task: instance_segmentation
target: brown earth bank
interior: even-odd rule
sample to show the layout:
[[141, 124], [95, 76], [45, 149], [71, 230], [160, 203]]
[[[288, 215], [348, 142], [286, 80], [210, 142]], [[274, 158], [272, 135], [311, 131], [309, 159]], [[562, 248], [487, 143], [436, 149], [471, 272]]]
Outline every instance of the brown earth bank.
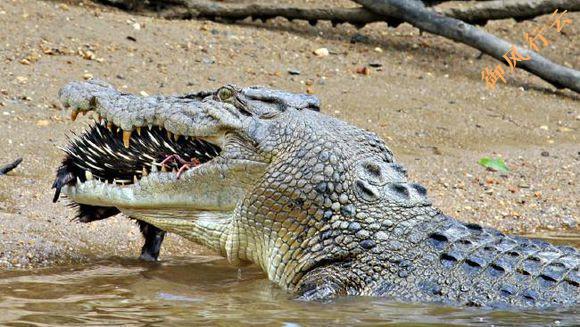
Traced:
[[[247, 23], [231, 25], [202, 21], [170, 21], [134, 15], [87, 1], [51, 1], [7, 0], [0, 2], [0, 166], [22, 156], [25, 161], [16, 170], [0, 178], [0, 268], [25, 268], [109, 256], [137, 256], [141, 243], [141, 237], [135, 224], [123, 216], [87, 225], [69, 222], [73, 212], [62, 202], [52, 205], [50, 185], [63, 154], [57, 147], [66, 145], [66, 134], [86, 128], [86, 117], [73, 124], [57, 101], [57, 92], [66, 82], [97, 77], [105, 80], [128, 92], [174, 94], [214, 88], [230, 82], [243, 86], [259, 84], [299, 92], [312, 92], [323, 101], [323, 112], [376, 132], [391, 146], [400, 161], [406, 165], [413, 179], [426, 185], [435, 204], [446, 213], [462, 220], [481, 223], [509, 232], [529, 232], [567, 229], [577, 234], [580, 196], [579, 95], [569, 91], [558, 91], [539, 79], [523, 71], [507, 72], [507, 84], [500, 82], [495, 90], [487, 90], [481, 78], [481, 70], [497, 64], [489, 57], [478, 58], [478, 51], [429, 34], [419, 34], [418, 30], [406, 24], [394, 29], [378, 22], [360, 30], [348, 25], [332, 28], [328, 22], [313, 27], [304, 22], [289, 22], [280, 18], [266, 24]], [[579, 29], [580, 13], [567, 13], [574, 23], [566, 26], [563, 34], [552, 30], [546, 34], [551, 44], [540, 52], [554, 61], [570, 67], [580, 68]], [[522, 43], [524, 34], [549, 21], [549, 15], [520, 23], [510, 20], [492, 22], [484, 28], [511, 41]], [[204, 253], [204, 249], [172, 235], [162, 249], [162, 256], [182, 256]], [[511, 171], [505, 174], [487, 171], [476, 163], [483, 156], [504, 158]], [[306, 7], [350, 3], [346, 1], [290, 1]], [[317, 56], [312, 51], [323, 47], [329, 49], [329, 56]]]

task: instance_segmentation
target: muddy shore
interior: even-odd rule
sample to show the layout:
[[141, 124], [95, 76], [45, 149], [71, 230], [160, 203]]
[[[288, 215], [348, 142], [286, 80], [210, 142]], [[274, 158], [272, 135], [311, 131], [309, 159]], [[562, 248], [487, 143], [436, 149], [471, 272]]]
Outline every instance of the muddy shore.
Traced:
[[[72, 211], [61, 202], [53, 205], [50, 187], [62, 154], [58, 147], [66, 144], [66, 135], [84, 128], [88, 120], [85, 116], [73, 124], [57, 101], [57, 90], [69, 81], [99, 77], [128, 92], [154, 94], [172, 94], [214, 88], [227, 83], [246, 85], [260, 84], [292, 91], [314, 93], [322, 99], [323, 112], [376, 132], [392, 147], [399, 161], [408, 167], [411, 178], [426, 186], [434, 203], [446, 213], [466, 221], [478, 222], [507, 232], [528, 233], [544, 230], [578, 232], [580, 192], [580, 97], [571, 91], [558, 91], [543, 81], [522, 71], [507, 74], [507, 84], [499, 83], [495, 90], [487, 90], [481, 78], [481, 70], [497, 63], [472, 49], [429, 34], [419, 35], [418, 30], [406, 24], [394, 29], [378, 22], [359, 30], [347, 25], [334, 28], [324, 22], [313, 28], [305, 22], [288, 23], [284, 18], [265, 24], [228, 25], [202, 21], [169, 21], [133, 15], [86, 1], [43, 1], [12, 0], [0, 2], [0, 166], [24, 156], [22, 165], [6, 176], [0, 176], [0, 268], [26, 268], [110, 256], [136, 256], [142, 243], [136, 224], [122, 216], [87, 225], [71, 223]], [[579, 23], [568, 25], [565, 34], [549, 33], [550, 45], [540, 51], [543, 55], [566, 66], [580, 68]], [[507, 39], [520, 42], [522, 35], [547, 21], [548, 16], [519, 23], [507, 19], [490, 23], [484, 28]], [[162, 250], [162, 256], [206, 253], [204, 249], [170, 234]], [[476, 163], [483, 156], [502, 157], [510, 169], [507, 174], [487, 171]], [[312, 51], [323, 47], [329, 49], [330, 55], [319, 58]], [[569, 13], [574, 22], [580, 22], [580, 13]], [[305, 5], [317, 5], [312, 1], [292, 1]], [[370, 74], [359, 74], [362, 67]]]

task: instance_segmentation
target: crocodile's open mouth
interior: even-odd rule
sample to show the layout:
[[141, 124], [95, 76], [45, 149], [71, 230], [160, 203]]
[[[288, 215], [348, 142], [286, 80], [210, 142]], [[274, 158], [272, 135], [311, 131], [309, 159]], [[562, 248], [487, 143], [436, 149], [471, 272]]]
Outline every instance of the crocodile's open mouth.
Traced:
[[[102, 119], [89, 128], [83, 133], [71, 139], [69, 144], [64, 150], [67, 154], [62, 165], [58, 170], [56, 179], [52, 187], [56, 189], [53, 201], [57, 201], [63, 188], [75, 189], [88, 188], [109, 188], [113, 190], [138, 186], [144, 178], [152, 178], [164, 180], [177, 180], [186, 170], [198, 168], [220, 155], [222, 148], [203, 139], [176, 135], [158, 126], [152, 126], [139, 129], [129, 134]], [[90, 221], [107, 217], [95, 217], [87, 218], [86, 212], [96, 211], [98, 207], [77, 203], [80, 208], [78, 219]]]
[[126, 185], [135, 183], [152, 172], [166, 172], [170, 171], [176, 174], [186, 166], [197, 166], [206, 162], [219, 155], [221, 149], [217, 146], [204, 140], [181, 136], [176, 136], [160, 127], [154, 126], [134, 134], [129, 138], [123, 140], [123, 132], [116, 128], [108, 128], [101, 124], [96, 124], [77, 138], [71, 140], [71, 144], [65, 150], [68, 155], [68, 165], [73, 165], [72, 169], [79, 172], [78, 176], [81, 182], [92, 179], [120, 185]]

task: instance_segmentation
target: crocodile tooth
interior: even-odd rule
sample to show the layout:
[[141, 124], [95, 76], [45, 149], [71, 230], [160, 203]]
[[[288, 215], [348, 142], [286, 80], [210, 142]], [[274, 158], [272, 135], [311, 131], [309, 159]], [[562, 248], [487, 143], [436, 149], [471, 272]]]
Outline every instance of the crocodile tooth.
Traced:
[[175, 134], [174, 135], [174, 140], [177, 142], [179, 140], [180, 136], [181, 135]]
[[158, 171], [158, 169], [155, 162], [153, 162], [151, 166], [151, 172], [153, 173], [157, 173]]
[[172, 169], [172, 173], [177, 173], [178, 171], [175, 167]]
[[162, 165], [161, 168], [161, 172], [167, 172], [167, 167], [164, 165]]
[[136, 184], [140, 181], [139, 180], [135, 174], [133, 177], [133, 183]]
[[136, 127], [137, 134], [140, 136], [141, 136], [141, 127]]
[[153, 128], [153, 124], [148, 124], [149, 131], [150, 130], [154, 129]]
[[142, 175], [143, 177], [148, 176], [148, 173], [146, 168], [144, 166], [142, 170]]
[[73, 110], [71, 113], [71, 120], [74, 121], [77, 119], [79, 112], [78, 110]]
[[93, 176], [92, 172], [88, 171], [85, 171], [85, 174], [86, 180], [91, 181], [89, 180], [93, 180]]
[[169, 131], [167, 131], [167, 137], [170, 141], [172, 138], [173, 134]]
[[78, 176], [76, 179], [76, 181], [78, 185], [82, 184], [82, 182]]
[[114, 126], [112, 122], [107, 122], [107, 126], [106, 126], [108, 130], [112, 132]]
[[125, 147], [125, 148], [129, 148], [130, 142], [132, 131], [123, 131], [123, 143]]

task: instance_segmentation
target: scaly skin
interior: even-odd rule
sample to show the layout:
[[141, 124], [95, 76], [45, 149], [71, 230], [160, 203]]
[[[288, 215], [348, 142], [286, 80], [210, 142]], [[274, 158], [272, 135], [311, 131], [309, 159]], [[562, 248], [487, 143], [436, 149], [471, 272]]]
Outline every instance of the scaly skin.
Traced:
[[[550, 307], [577, 304], [579, 299], [579, 271], [580, 255], [576, 249], [515, 236], [504, 235], [495, 230], [461, 222], [444, 215], [432, 206], [422, 186], [407, 180], [406, 171], [394, 161], [393, 154], [376, 135], [317, 112], [318, 101], [313, 97], [260, 88], [239, 89], [230, 87], [187, 97], [159, 97], [142, 98], [120, 94], [101, 82], [69, 84], [61, 93], [61, 100], [75, 110], [95, 110], [126, 130], [149, 124], [162, 125], [172, 132], [216, 142], [223, 150], [218, 157], [186, 172], [179, 180], [173, 173], [154, 173], [134, 185], [104, 187], [96, 181], [66, 186], [63, 190], [73, 201], [92, 205], [116, 207], [127, 215], [212, 248], [234, 264], [255, 263], [267, 273], [269, 279], [304, 299], [324, 300], [343, 295], [385, 296], [407, 301], [438, 302], [463, 305], [486, 306]], [[119, 106], [119, 98], [132, 97], [133, 106]]]

